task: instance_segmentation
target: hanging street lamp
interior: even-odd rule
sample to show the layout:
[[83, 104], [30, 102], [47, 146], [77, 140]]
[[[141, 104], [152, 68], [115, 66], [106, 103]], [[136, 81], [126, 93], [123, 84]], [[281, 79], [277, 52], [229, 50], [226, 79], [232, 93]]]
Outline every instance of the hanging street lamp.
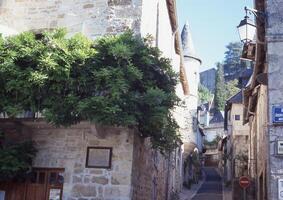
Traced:
[[245, 9], [246, 14], [244, 18], [237, 27], [239, 33], [240, 39], [243, 44], [243, 49], [241, 59], [244, 60], [254, 61], [255, 59], [256, 45], [256, 43], [263, 43], [256, 38], [257, 27], [254, 22], [254, 20], [249, 19], [248, 12], [254, 15], [256, 19], [261, 20], [265, 20], [265, 13], [262, 12], [254, 9], [245, 7], [244, 9]]
[[248, 10], [245, 6], [246, 15], [243, 20], [242, 19], [240, 23], [237, 27], [239, 33], [240, 39], [244, 44], [253, 42], [254, 41], [255, 41], [256, 30], [256, 26], [254, 22], [248, 17], [247, 12]]

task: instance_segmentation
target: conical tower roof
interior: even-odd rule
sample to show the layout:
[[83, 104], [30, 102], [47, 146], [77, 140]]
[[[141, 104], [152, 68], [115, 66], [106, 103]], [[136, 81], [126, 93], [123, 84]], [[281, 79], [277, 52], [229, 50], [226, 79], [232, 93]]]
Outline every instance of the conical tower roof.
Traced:
[[194, 46], [192, 38], [191, 30], [189, 25], [188, 21], [187, 21], [184, 26], [181, 35], [182, 45], [183, 49], [183, 53], [184, 57], [189, 57], [194, 58], [200, 61], [201, 62], [200, 58], [197, 55]]

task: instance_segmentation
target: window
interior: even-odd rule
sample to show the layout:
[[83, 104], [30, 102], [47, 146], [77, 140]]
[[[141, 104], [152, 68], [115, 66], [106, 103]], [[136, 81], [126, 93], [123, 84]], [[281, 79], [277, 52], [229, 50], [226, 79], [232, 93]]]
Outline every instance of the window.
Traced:
[[240, 120], [240, 115], [235, 115], [235, 120], [238, 121]]

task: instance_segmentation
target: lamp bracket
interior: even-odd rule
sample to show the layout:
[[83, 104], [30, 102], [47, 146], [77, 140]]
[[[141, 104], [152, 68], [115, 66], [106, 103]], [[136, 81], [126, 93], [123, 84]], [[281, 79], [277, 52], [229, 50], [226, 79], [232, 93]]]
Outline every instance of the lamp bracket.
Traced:
[[252, 8], [246, 7], [244, 8], [247, 14], [247, 12], [251, 13], [256, 17], [260, 17], [265, 18], [266, 16], [266, 14], [264, 12], [260, 11], [257, 10]]

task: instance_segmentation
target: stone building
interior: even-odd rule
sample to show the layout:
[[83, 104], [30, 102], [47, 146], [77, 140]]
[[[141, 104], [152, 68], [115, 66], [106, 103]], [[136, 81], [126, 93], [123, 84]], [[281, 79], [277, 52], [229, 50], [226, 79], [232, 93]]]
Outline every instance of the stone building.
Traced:
[[272, 3], [272, 1], [260, 0], [256, 0], [254, 6], [260, 15], [256, 19], [257, 32], [255, 61], [253, 74], [247, 86], [244, 90], [244, 122], [249, 124], [249, 136], [250, 140], [248, 145], [249, 149], [248, 172], [252, 182], [253, 183], [250, 189], [250, 199], [279, 199], [278, 194], [278, 179], [280, 176], [282, 159], [281, 161], [274, 153], [274, 147], [276, 139], [279, 135], [280, 125], [279, 127], [272, 125], [272, 106], [275, 104], [280, 102], [281, 96], [279, 91], [282, 90], [282, 82], [279, 76], [282, 71], [278, 66], [281, 61], [279, 53], [280, 51], [281, 39], [276, 37], [281, 29], [282, 31], [282, 22], [278, 20], [282, 14], [282, 7]]
[[248, 159], [249, 135], [249, 128], [248, 124], [243, 124], [244, 121], [243, 116], [244, 110], [243, 112], [244, 107], [242, 103], [243, 101], [243, 95], [242, 90], [227, 100], [225, 108], [225, 117], [224, 121], [225, 137], [223, 137], [221, 147], [223, 162], [223, 174], [226, 182], [232, 182], [232, 189], [233, 199], [237, 199], [241, 198], [239, 190], [240, 190], [238, 182], [239, 177], [248, 175]]
[[201, 72], [200, 75], [200, 83], [204, 86], [209, 89], [210, 92], [214, 94], [215, 90], [216, 76], [216, 69], [214, 68], [212, 68]]
[[[183, 108], [182, 106], [176, 109], [175, 115], [178, 120], [182, 137], [184, 151], [183, 155], [184, 167], [184, 171], [183, 180], [186, 185], [193, 178], [195, 170], [199, 170], [192, 164], [196, 162], [192, 160], [193, 155], [195, 156], [198, 164], [200, 163], [199, 157], [202, 153], [203, 145], [203, 132], [199, 130], [197, 117], [198, 95], [199, 73], [199, 69], [201, 64], [201, 60], [196, 54], [193, 43], [191, 31], [187, 21], [182, 30], [181, 36], [182, 46], [182, 64], [186, 72], [188, 78], [187, 82], [189, 87], [188, 88], [189, 93], [179, 95], [183, 103]], [[198, 168], [201, 166], [199, 164]]]
[[199, 125], [204, 133], [204, 145], [205, 151], [206, 151], [204, 155], [205, 157], [205, 165], [214, 166], [216, 166], [215, 167], [219, 165], [219, 155], [217, 142], [219, 138], [221, 138], [224, 134], [224, 119], [223, 112], [222, 112], [215, 108], [214, 100], [214, 96], [210, 101], [204, 104], [198, 106], [198, 121]]
[[[283, 137], [282, 117], [279, 121], [275, 118], [282, 112], [283, 100], [283, 83], [282, 79], [283, 71], [282, 67], [283, 59], [282, 45], [283, 39], [282, 35], [283, 29], [283, 24], [282, 20], [283, 14], [283, 1], [273, 1], [269, 0], [263, 1], [256, 1], [257, 9], [263, 11], [266, 15], [267, 23], [264, 28], [261, 21], [257, 20], [260, 28], [258, 35], [266, 33], [265, 38], [260, 37], [261, 41], [265, 41], [266, 49], [265, 60], [267, 64], [260, 64], [258, 74], [265, 76], [267, 72], [268, 80], [267, 89], [268, 93], [266, 99], [266, 85], [262, 88], [260, 87], [258, 95], [263, 96], [262, 102], [258, 101], [264, 109], [261, 110], [261, 116], [268, 112], [268, 117], [261, 119], [260, 123], [267, 125], [263, 127], [259, 127], [259, 140], [267, 141], [267, 149], [259, 156], [261, 167], [266, 163], [262, 160], [265, 158], [267, 152], [268, 162], [267, 168], [262, 167], [262, 169], [258, 170], [258, 175], [259, 181], [258, 186], [263, 192], [258, 195], [259, 196], [268, 197], [268, 199], [282, 199], [282, 180], [278, 180], [283, 178], [283, 162], [282, 153], [279, 151], [280, 143]], [[264, 103], [268, 103], [267, 109]], [[266, 186], [268, 186], [268, 191], [266, 191]], [[268, 131], [267, 137], [266, 136], [266, 131]], [[264, 59], [264, 55], [262, 55], [262, 59]]]
[[[217, 140], [217, 138], [222, 138], [224, 135], [224, 118], [222, 112], [218, 111], [216, 111], [213, 115], [212, 119], [210, 119], [209, 125], [203, 128], [205, 135], [207, 141]], [[222, 164], [218, 150], [218, 144], [214, 144], [216, 145], [206, 145], [207, 150], [205, 153], [206, 164], [207, 162], [208, 164], [209, 165], [213, 165], [221, 168]]]
[[[0, 126], [8, 132], [12, 139], [16, 139], [15, 129], [22, 136], [17, 139], [30, 138], [36, 142], [38, 152], [33, 164], [35, 177], [42, 177], [35, 180], [34, 184], [29, 185], [31, 191], [38, 192], [25, 192], [26, 195], [31, 194], [35, 200], [46, 198], [51, 194], [55, 198], [68, 200], [89, 199], [127, 200], [131, 199], [142, 200], [156, 199], [160, 200], [169, 199], [171, 192], [180, 191], [182, 184], [182, 174], [183, 154], [187, 155], [196, 147], [201, 148], [202, 146], [197, 138], [198, 131], [194, 125], [197, 105], [197, 86], [199, 78], [198, 69], [201, 62], [187, 46], [192, 43], [190, 36], [182, 40], [187, 42], [181, 47], [178, 29], [175, 0], [76, 0], [72, 1], [44, 0], [33, 1], [27, 0], [0, 0], [0, 30], [5, 36], [31, 30], [38, 32], [59, 27], [65, 27], [70, 35], [80, 32], [92, 39], [107, 34], [118, 34], [129, 28], [140, 36], [152, 35], [154, 44], [162, 51], [164, 56], [172, 60], [172, 65], [176, 71], [180, 71], [181, 83], [177, 86], [176, 91], [180, 98], [186, 102], [186, 112], [185, 116], [176, 109], [175, 113], [177, 121], [180, 125], [184, 145], [170, 154], [169, 158], [152, 149], [149, 140], [140, 138], [133, 130], [124, 128], [104, 127], [84, 122], [69, 128], [57, 128], [48, 124], [41, 119], [34, 120], [28, 119], [2, 119]], [[91, 152], [98, 152], [108, 158], [107, 166], [97, 169], [91, 167]], [[54, 189], [48, 182], [47, 177], [55, 177], [58, 184]], [[7, 190], [7, 196], [14, 194], [9, 185], [0, 185], [2, 190]], [[186, 73], [193, 78], [187, 79]], [[44, 193], [45, 197], [37, 196]], [[15, 196], [10, 198], [15, 200]]]
[[[62, 199], [119, 199], [169, 199], [171, 188], [176, 189], [180, 188], [179, 170], [173, 170], [172, 167], [176, 169], [180, 168], [181, 162], [178, 150], [170, 155], [175, 159], [165, 159], [156, 151], [152, 150], [148, 139], [142, 139], [130, 129], [99, 126], [85, 122], [79, 124], [68, 128], [56, 128], [42, 120], [33, 121], [29, 120], [20, 119], [16, 120], [1, 120], [1, 129], [9, 135], [8, 139], [13, 141], [31, 139], [36, 143], [38, 152], [33, 163], [35, 176], [38, 177], [37, 181], [27, 184], [28, 189], [24, 192], [15, 191], [15, 188], [23, 188], [18, 185], [17, 187], [4, 183], [0, 183], [0, 189], [5, 191], [8, 199], [17, 200], [23, 197], [18, 195], [25, 195], [27, 199], [32, 200], [45, 199], [41, 191], [47, 192], [50, 198], [58, 199], [58, 195], [62, 195]], [[91, 159], [87, 163], [88, 158], [87, 154], [100, 148], [106, 149], [111, 148], [110, 162], [109, 166], [99, 168], [91, 166]], [[49, 183], [47, 177], [52, 176], [52, 173], [62, 177], [63, 183]], [[46, 178], [40, 179], [43, 174]], [[58, 192], [54, 196], [54, 190]]]
[[198, 95], [199, 71], [200, 66], [202, 61], [197, 56], [194, 47], [191, 33], [190, 28], [188, 22], [184, 26], [181, 35], [182, 44], [183, 48], [184, 66], [186, 71], [186, 75], [190, 78], [188, 79], [189, 91], [189, 95], [183, 95], [181, 99], [184, 101], [185, 109], [178, 110], [182, 116], [184, 120], [180, 127], [181, 127], [181, 132], [183, 132], [183, 140], [185, 144], [185, 152], [186, 150], [186, 144], [191, 144], [189, 148], [191, 152], [196, 146], [201, 152], [202, 147], [202, 143], [200, 141], [201, 134], [197, 131], [197, 117]]

